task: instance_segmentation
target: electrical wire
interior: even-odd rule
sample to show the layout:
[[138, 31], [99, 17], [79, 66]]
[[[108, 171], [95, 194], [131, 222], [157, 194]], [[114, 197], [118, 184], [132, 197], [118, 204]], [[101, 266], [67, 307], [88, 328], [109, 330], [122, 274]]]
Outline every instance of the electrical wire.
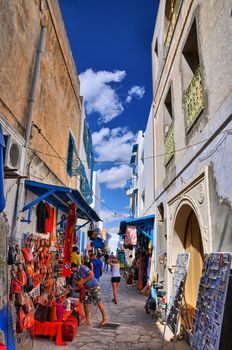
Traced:
[[[63, 160], [66, 158], [62, 158], [59, 154], [51, 144], [46, 137], [42, 132], [42, 131], [37, 125], [33, 124], [33, 125], [37, 130], [38, 132], [52, 149], [56, 155], [57, 156], [53, 155], [47, 153], [36, 150], [30, 148], [30, 150], [36, 153], [41, 153], [46, 155], [49, 156], [55, 157], [60, 159], [65, 167], [66, 169], [67, 165], [67, 163]], [[203, 143], [208, 141], [211, 137], [208, 138], [203, 140], [187, 146], [176, 150], [173, 152], [168, 152], [153, 156], [148, 157], [144, 157], [143, 160], [148, 159], [152, 159], [160, 157], [165, 156], [171, 153], [174, 154], [181, 151], [185, 150]], [[127, 216], [124, 216], [113, 209], [107, 205], [102, 201], [95, 195], [93, 194], [94, 197], [104, 206], [109, 210], [113, 212], [115, 216], [117, 216], [116, 215], [120, 217], [127, 218]], [[215, 147], [214, 151], [208, 152], [211, 154], [210, 155], [214, 153], [232, 130], [232, 128], [223, 131], [218, 134], [224, 133], [226, 133], [225, 134], [220, 141], [220, 145]], [[105, 164], [110, 163], [110, 164], [115, 163], [113, 164], [120, 163], [129, 164], [128, 162], [120, 161], [122, 162], [109, 161], [111, 162], [105, 161], [106, 162], [100, 161], [94, 161], [95, 165], [97, 163], [101, 163]], [[154, 200], [144, 213], [144, 215], [146, 214], [155, 202], [155, 198]], [[74, 174], [74, 177], [78, 178], [78, 176]], [[202, 157], [202, 160], [206, 159], [204, 158]], [[84, 162], [88, 162], [86, 161], [81, 161]]]
[[[33, 124], [33, 125], [37, 130], [38, 132], [57, 155], [57, 158], [61, 159], [64, 166], [67, 168], [67, 163], [60, 157], [58, 153], [55, 149], [50, 143], [47, 139], [45, 135], [43, 135], [42, 131], [37, 125]], [[107, 205], [94, 194], [93, 195], [96, 199], [97, 200], [104, 206], [109, 210], [114, 213], [115, 216], [118, 216], [123, 218], [127, 218], [127, 216], [125, 216], [119, 213]], [[31, 175], [34, 177], [40, 180], [43, 180], [41, 179], [40, 179], [34, 175]], [[33, 150], [34, 153], [35, 152], [41, 153], [36, 150]], [[77, 178], [79, 177], [76, 175], [72, 175]]]
[[[173, 152], [167, 152], [159, 154], [152, 156], [148, 156], [143, 158], [139, 158], [136, 160], [141, 161], [143, 161], [147, 159], [153, 159], [166, 156], [170, 154], [175, 154], [182, 151], [186, 150], [190, 148], [206, 142], [210, 139], [210, 137], [208, 138], [203, 140], [181, 148], [177, 149]], [[30, 148], [29, 148], [31, 151], [39, 153], [48, 156], [56, 158], [59, 158], [65, 165], [66, 167], [66, 164], [65, 159], [68, 157], [63, 157], [58, 154], [58, 153], [47, 139], [43, 134], [40, 128], [34, 124], [33, 126], [36, 128], [39, 133], [49, 145], [52, 148], [56, 155], [54, 155], [36, 149]], [[93, 160], [95, 161], [79, 160], [83, 163], [104, 164], [123, 164], [130, 165], [130, 161], [122, 161], [101, 161]], [[227, 129], [229, 130], [222, 131], [221, 133], [232, 131], [232, 129]]]
[[[185, 183], [189, 181], [190, 179], [194, 174], [197, 170], [198, 167], [201, 162], [207, 159], [214, 154], [227, 138], [229, 136], [227, 135], [232, 135], [232, 129], [228, 129], [219, 133], [218, 135], [223, 133], [224, 134], [216, 146], [206, 155], [200, 158], [198, 158], [196, 165], [192, 174], [188, 179], [188, 180], [182, 178], [184, 177], [181, 177], [181, 181]], [[152, 203], [150, 205], [146, 210], [144, 213], [144, 217], [145, 215], [153, 205], [155, 203], [156, 199], [154, 199]], [[223, 156], [224, 158], [224, 155]]]

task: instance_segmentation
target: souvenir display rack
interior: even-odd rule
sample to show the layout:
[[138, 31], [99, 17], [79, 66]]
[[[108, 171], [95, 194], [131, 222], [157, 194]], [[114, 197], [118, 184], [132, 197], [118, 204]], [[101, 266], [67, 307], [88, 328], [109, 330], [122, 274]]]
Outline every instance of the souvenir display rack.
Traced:
[[[167, 320], [165, 326], [163, 335], [162, 348], [163, 350], [164, 343], [164, 339], [167, 325], [173, 333], [174, 337], [173, 349], [175, 348], [176, 338], [180, 316], [183, 311], [187, 312], [187, 307], [183, 308], [182, 302], [184, 295], [184, 286], [187, 274], [189, 263], [190, 257], [190, 253], [180, 253], [177, 257], [175, 270], [174, 274], [171, 294], [169, 302], [167, 309]], [[186, 313], [186, 317], [188, 320], [188, 316]], [[184, 301], [185, 303], [185, 298]]]
[[213, 253], [205, 255], [203, 270], [198, 295], [196, 310], [192, 328], [190, 341], [192, 350], [215, 350], [219, 349], [220, 343], [220, 337], [223, 320], [224, 311], [229, 279], [231, 264], [231, 253]]

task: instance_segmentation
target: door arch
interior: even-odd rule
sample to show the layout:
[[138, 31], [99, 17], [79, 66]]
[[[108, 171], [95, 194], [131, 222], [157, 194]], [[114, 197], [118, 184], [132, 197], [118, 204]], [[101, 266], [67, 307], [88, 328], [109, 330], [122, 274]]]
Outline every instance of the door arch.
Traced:
[[204, 251], [202, 242], [202, 238], [200, 228], [199, 221], [195, 212], [193, 208], [189, 204], [185, 203], [179, 209], [175, 218], [172, 246], [172, 260], [175, 261], [177, 254], [183, 252], [190, 252], [190, 259], [186, 282], [185, 287], [185, 296], [186, 302], [191, 315], [193, 315], [195, 309], [199, 285], [202, 271], [203, 263]]
[[201, 236], [200, 227], [196, 216], [193, 210], [192, 210], [189, 215], [185, 229], [184, 246], [185, 251], [190, 253], [190, 260], [189, 265], [185, 287], [185, 297], [187, 304], [195, 309], [200, 281], [202, 271], [204, 254], [203, 251], [203, 246]]

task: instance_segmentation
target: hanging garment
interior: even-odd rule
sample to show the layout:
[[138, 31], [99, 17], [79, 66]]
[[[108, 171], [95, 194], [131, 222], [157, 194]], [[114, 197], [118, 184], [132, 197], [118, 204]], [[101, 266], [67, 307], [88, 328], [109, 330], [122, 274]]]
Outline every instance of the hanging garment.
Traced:
[[136, 246], [137, 244], [137, 231], [136, 227], [128, 225], [127, 225], [126, 229], [125, 238], [125, 245], [129, 245]]
[[5, 147], [5, 145], [4, 136], [3, 136], [1, 124], [0, 125], [0, 213], [4, 210], [6, 203], [5, 204], [4, 186], [4, 173], [3, 156], [3, 147]]
[[45, 233], [45, 226], [46, 220], [49, 216], [49, 214], [46, 205], [45, 205], [42, 200], [38, 205], [36, 210], [37, 220], [37, 228], [36, 228], [38, 233]]
[[45, 222], [45, 233], [52, 233], [53, 227], [53, 223], [54, 209], [47, 203], [45, 203], [45, 205], [47, 209], [48, 213], [48, 217]]
[[70, 277], [71, 275], [71, 269], [70, 271], [71, 265], [71, 256], [75, 233], [75, 226], [77, 218], [76, 211], [76, 204], [73, 203], [69, 205], [68, 218], [66, 228], [65, 238], [64, 253], [64, 258], [62, 275], [65, 277]]
[[50, 240], [52, 241], [56, 241], [56, 233], [57, 219], [57, 215], [56, 208], [53, 208], [53, 222], [52, 231], [50, 236]]

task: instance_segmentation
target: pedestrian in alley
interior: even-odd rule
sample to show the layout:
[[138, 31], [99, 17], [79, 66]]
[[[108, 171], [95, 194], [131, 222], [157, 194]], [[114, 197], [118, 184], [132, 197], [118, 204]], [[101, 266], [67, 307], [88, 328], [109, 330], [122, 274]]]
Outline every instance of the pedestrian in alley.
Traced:
[[111, 300], [116, 304], [118, 303], [118, 290], [121, 277], [120, 276], [120, 264], [117, 258], [116, 257], [112, 257], [114, 258], [109, 259], [109, 264], [110, 264], [112, 269], [111, 272], [111, 276], [112, 274], [111, 280], [113, 292], [113, 297], [115, 297]]
[[104, 256], [104, 270], [107, 271], [108, 271], [109, 262], [108, 264], [109, 257], [109, 255], [107, 252]]
[[90, 256], [90, 260], [93, 266], [93, 270], [94, 276], [97, 280], [99, 282], [100, 282], [100, 278], [102, 274], [103, 264], [100, 258], [96, 256], [96, 253], [92, 253]]
[[107, 316], [104, 305], [101, 300], [100, 285], [96, 278], [95, 278], [93, 273], [88, 267], [84, 265], [80, 265], [77, 270], [77, 274], [76, 287], [72, 288], [74, 287], [68, 286], [73, 290], [79, 289], [79, 288], [84, 286], [85, 288], [85, 296], [83, 301], [86, 319], [85, 325], [91, 325], [90, 316], [90, 304], [92, 303], [95, 305], [97, 305], [100, 311], [102, 316], [102, 320], [100, 323], [101, 327], [102, 326], [109, 322], [108, 321]]

